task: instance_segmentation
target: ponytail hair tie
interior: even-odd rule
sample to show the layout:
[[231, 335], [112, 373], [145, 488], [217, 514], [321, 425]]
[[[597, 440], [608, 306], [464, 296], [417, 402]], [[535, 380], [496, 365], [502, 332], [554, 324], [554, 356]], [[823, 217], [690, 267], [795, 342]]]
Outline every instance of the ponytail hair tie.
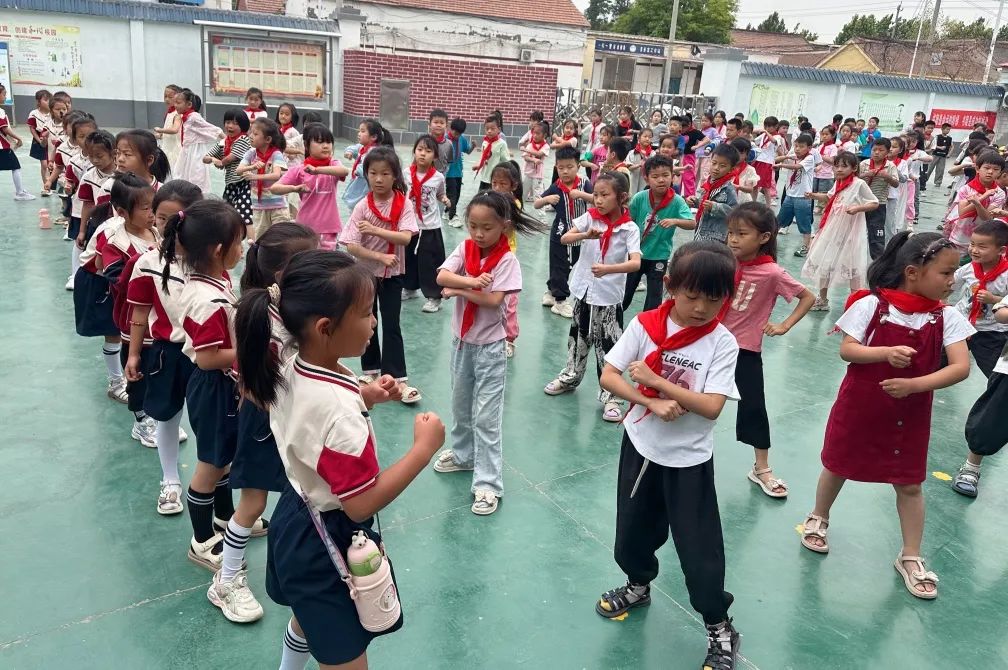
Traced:
[[273, 282], [267, 289], [270, 299], [270, 303], [274, 306], [278, 306], [279, 304], [281, 294], [279, 285]]
[[180, 210], [177, 214], [180, 222], [184, 220], [185, 218], [185, 212], [184, 210]]

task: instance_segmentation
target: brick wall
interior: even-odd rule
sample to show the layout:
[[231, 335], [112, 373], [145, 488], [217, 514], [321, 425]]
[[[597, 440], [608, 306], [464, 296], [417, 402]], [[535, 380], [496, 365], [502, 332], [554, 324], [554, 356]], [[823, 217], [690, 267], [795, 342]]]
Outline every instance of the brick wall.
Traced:
[[378, 117], [380, 101], [380, 79], [410, 80], [410, 119], [426, 121], [430, 110], [436, 107], [444, 108], [451, 117], [459, 116], [470, 122], [483, 120], [490, 111], [500, 108], [506, 124], [526, 124], [529, 112], [537, 109], [543, 111], [547, 120], [552, 120], [556, 97], [557, 71], [548, 67], [501, 64], [476, 60], [456, 60], [407, 56], [359, 50], [345, 50], [343, 54], [343, 112], [355, 116]]

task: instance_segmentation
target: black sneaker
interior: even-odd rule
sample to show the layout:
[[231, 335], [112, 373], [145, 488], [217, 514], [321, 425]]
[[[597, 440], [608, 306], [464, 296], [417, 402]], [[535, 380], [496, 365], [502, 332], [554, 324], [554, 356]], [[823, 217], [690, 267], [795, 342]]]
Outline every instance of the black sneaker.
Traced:
[[711, 626], [706, 626], [708, 639], [708, 652], [703, 665], [703, 670], [734, 670], [736, 658], [740, 645], [740, 636], [737, 630], [733, 627], [731, 617], [724, 622]]
[[807, 246], [803, 245], [794, 252], [794, 256], [803, 258], [807, 256], [809, 251]]

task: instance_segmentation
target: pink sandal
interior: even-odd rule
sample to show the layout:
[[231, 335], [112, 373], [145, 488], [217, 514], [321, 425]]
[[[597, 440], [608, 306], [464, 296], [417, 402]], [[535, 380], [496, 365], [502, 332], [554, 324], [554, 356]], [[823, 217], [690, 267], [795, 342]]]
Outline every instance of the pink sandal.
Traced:
[[[916, 597], [927, 600], [932, 600], [938, 597], [937, 584], [939, 580], [935, 573], [926, 569], [922, 558], [918, 556], [907, 556], [900, 554], [894, 562], [894, 567], [903, 578], [907, 590]], [[930, 584], [935, 588], [930, 592], [917, 590], [917, 586]], [[905, 561], [914, 562], [916, 568], [908, 571], [904, 565]]]

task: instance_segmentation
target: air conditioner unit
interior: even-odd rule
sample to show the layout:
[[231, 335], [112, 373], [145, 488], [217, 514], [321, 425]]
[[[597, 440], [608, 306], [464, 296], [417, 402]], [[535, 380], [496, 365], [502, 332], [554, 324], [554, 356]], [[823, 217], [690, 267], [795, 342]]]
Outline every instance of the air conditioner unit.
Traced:
[[534, 60], [534, 51], [531, 49], [520, 49], [519, 58], [520, 63], [532, 63]]

